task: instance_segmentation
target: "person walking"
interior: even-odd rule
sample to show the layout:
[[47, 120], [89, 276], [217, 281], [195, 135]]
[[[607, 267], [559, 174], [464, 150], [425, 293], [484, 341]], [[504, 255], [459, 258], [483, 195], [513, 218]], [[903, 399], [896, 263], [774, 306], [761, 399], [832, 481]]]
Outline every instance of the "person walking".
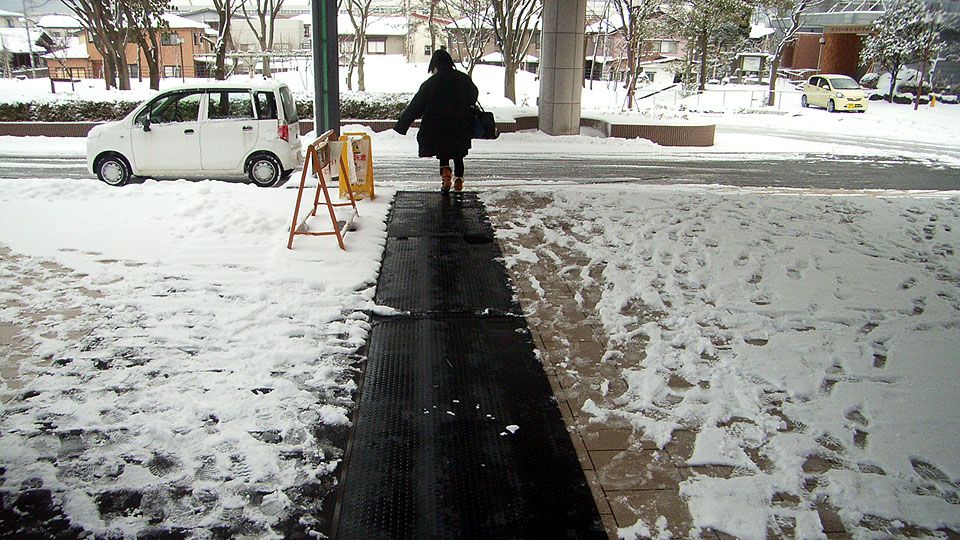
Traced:
[[[421, 86], [396, 123], [394, 130], [401, 134], [406, 134], [413, 121], [420, 117], [421, 121], [418, 135], [419, 157], [435, 157], [439, 160], [442, 192], [447, 194], [452, 186], [455, 191], [462, 191], [464, 179], [464, 159], [471, 147], [471, 139], [473, 132], [473, 116], [471, 108], [478, 98], [478, 89], [469, 76], [455, 68], [452, 58], [446, 50], [441, 49], [434, 52], [427, 70], [431, 75]], [[453, 169], [449, 166], [452, 159]]]

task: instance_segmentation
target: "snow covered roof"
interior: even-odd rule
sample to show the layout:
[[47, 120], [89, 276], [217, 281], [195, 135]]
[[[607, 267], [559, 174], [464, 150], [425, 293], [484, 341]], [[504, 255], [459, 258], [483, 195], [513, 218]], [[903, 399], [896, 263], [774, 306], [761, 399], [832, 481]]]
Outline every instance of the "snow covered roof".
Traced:
[[638, 65], [643, 66], [653, 66], [658, 65], [665, 64], [678, 61], [680, 59], [677, 57], [664, 57], [653, 60], [640, 62]]
[[757, 39], [762, 38], [775, 32], [777, 30], [770, 28], [763, 24], [751, 24], [751, 30], [749, 36], [750, 39]]
[[586, 26], [585, 31], [586, 34], [591, 34], [612, 33], [620, 30], [620, 25], [616, 24], [612, 21], [606, 21], [601, 19]]
[[[503, 55], [499, 52], [495, 52], [483, 56], [479, 59], [483, 62], [503, 62]], [[540, 60], [535, 56], [530, 55], [526, 55], [522, 61], [530, 63], [536, 63]]]
[[67, 39], [66, 48], [55, 52], [43, 55], [43, 58], [48, 59], [53, 59], [57, 60], [64, 59], [89, 59], [89, 52], [86, 44], [82, 42], [79, 37], [72, 37]]
[[[302, 22], [305, 26], [312, 25], [312, 14], [301, 14], [290, 18], [296, 20], [298, 20]], [[338, 23], [339, 26], [339, 20]]]
[[[368, 20], [366, 32], [366, 36], [406, 36], [409, 31], [408, 21], [406, 17], [383, 17], [371, 16]], [[353, 35], [353, 27], [348, 15], [340, 14], [338, 17], [338, 35]]]
[[37, 26], [42, 28], [57, 29], [81, 29], [82, 26], [79, 20], [74, 17], [67, 15], [62, 15], [50, 14], [40, 17], [37, 23]]
[[0, 28], [0, 49], [13, 53], [28, 53], [32, 52], [37, 53], [42, 52], [42, 49], [36, 44], [44, 31], [34, 28], [30, 29], [28, 39], [28, 32], [26, 28]]
[[162, 18], [167, 21], [171, 29], [179, 29], [188, 28], [203, 29], [205, 30], [210, 28], [209, 26], [201, 22], [194, 21], [177, 15], [167, 13], [162, 16]]
[[0, 17], [7, 18], [15, 18], [13, 17], [21, 18], [24, 16], [22, 13], [12, 12], [13, 11], [0, 10]]

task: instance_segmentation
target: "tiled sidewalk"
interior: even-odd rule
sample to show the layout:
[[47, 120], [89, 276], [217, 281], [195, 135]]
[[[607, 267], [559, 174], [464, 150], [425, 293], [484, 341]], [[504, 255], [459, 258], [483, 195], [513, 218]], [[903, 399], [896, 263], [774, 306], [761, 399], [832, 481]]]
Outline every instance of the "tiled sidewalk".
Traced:
[[[509, 270], [531, 330], [540, 349], [542, 362], [558, 401], [610, 537], [618, 538], [617, 528], [630, 528], [640, 519], [657, 535], [656, 522], [663, 516], [666, 520], [664, 529], [675, 538], [689, 538], [693, 523], [687, 504], [679, 494], [679, 484], [694, 474], [728, 478], [735, 473], [733, 467], [693, 467], [686, 464], [692, 453], [697, 433], [689, 430], [674, 431], [670, 442], [662, 450], [622, 420], [612, 419], [602, 422], [581, 409], [588, 398], [599, 405], [610, 404], [628, 388], [620, 373], [643, 364], [645, 343], [639, 340], [615, 347], [617, 354], [607, 355], [607, 340], [596, 308], [603, 285], [599, 269], [591, 269], [592, 285], [584, 287], [581, 271], [590, 263], [584, 256], [546, 239], [539, 227], [533, 227], [528, 234], [500, 243], [506, 256], [517, 255], [523, 247], [538, 254], [538, 262], [531, 264], [519, 257]], [[531, 208], [542, 208], [551, 202], [543, 196], [515, 193], [509, 199], [487, 207], [494, 226], [510, 221], [522, 226]], [[848, 538], [841, 523], [829, 507], [818, 508], [827, 538]], [[546, 225], [555, 232], [572, 235], [573, 216], [568, 219], [558, 218]], [[731, 536], [712, 530], [703, 530], [700, 538], [725, 539]], [[792, 523], [782, 523], [779, 531], [767, 531], [775, 537], [792, 533]], [[691, 384], [675, 376], [668, 384], [675, 389], [691, 388]], [[776, 504], [795, 507], [798, 501], [780, 497]], [[656, 320], [658, 313], [647, 313], [647, 320]], [[762, 456], [752, 455], [755, 462], [762, 465]]]

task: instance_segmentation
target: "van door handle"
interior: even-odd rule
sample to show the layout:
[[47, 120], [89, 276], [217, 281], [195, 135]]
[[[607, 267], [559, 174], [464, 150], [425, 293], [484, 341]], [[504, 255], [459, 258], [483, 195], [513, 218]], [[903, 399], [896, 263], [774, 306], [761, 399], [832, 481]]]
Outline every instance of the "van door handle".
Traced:
[[185, 129], [184, 132], [186, 134], [191, 134], [195, 133], [195, 130], [193, 129]]
[[252, 131], [253, 129], [253, 127], [251, 126], [244, 126], [241, 128], [245, 131]]

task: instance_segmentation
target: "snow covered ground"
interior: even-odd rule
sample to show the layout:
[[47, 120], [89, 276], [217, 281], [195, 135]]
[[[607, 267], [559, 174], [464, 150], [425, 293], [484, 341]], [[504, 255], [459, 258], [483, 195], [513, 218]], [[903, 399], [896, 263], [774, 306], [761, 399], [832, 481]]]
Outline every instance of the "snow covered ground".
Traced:
[[[586, 400], [583, 409], [597, 422], [624, 421], [662, 450], [678, 430], [697, 432], [692, 455], [685, 465], [733, 467], [730, 478], [697, 475], [679, 484], [696, 528], [711, 528], [741, 538], [764, 539], [775, 523], [792, 522], [798, 539], [823, 537], [816, 507], [821, 502], [836, 508], [848, 532], [859, 539], [894, 533], [906, 524], [931, 530], [960, 527], [957, 484], [960, 471], [955, 435], [960, 431], [958, 385], [960, 378], [960, 196], [858, 195], [748, 189], [635, 186], [562, 187], [524, 189], [519, 196], [546, 200], [545, 204], [519, 204], [532, 210], [509, 216], [497, 234], [518, 254], [506, 258], [507, 266], [554, 264], [581, 305], [591, 289], [602, 291], [596, 307], [609, 342], [602, 363], [612, 367], [620, 380], [591, 381], [599, 397]], [[487, 193], [486, 203], [495, 208], [517, 193]], [[565, 367], [568, 377], [590, 379], [571, 361]], [[532, 232], [545, 241], [532, 249], [521, 247]], [[527, 287], [545, 294], [531, 271], [513, 274], [531, 277]], [[654, 531], [653, 521], [639, 525]], [[800, 502], [783, 506], [786, 497]]]
[[[17, 328], [22, 355], [13, 354], [4, 343], [4, 382], [0, 445], [5, 490], [16, 492], [31, 488], [51, 489], [73, 523], [99, 535], [117, 531], [131, 537], [157, 524], [167, 528], [223, 527], [232, 534], [261, 534], [285, 517], [310, 515], [299, 507], [320, 502], [343, 450], [331, 444], [348, 424], [357, 351], [368, 335], [367, 321], [385, 235], [384, 220], [391, 196], [390, 189], [361, 205], [358, 231], [348, 235], [349, 252], [341, 252], [334, 239], [297, 237], [294, 250], [286, 250], [286, 235], [292, 218], [294, 190], [263, 190], [250, 185], [215, 182], [150, 182], [110, 191], [97, 181], [33, 180], [0, 184], [0, 284], [0, 326]], [[143, 495], [130, 509], [120, 503], [130, 491]], [[296, 498], [308, 488], [321, 485], [303, 501]], [[306, 529], [326, 527], [307, 522]]]
[[[383, 222], [395, 184], [378, 177], [378, 199], [360, 204], [361, 224], [342, 253], [330, 238], [298, 238], [294, 251], [284, 249], [296, 191], [217, 181], [151, 181], [114, 190], [93, 180], [35, 179], [26, 170], [21, 181], [0, 181], [0, 319], [4, 404], [0, 410], [0, 460], [5, 494], [48, 488], [73, 524], [97, 533], [133, 534], [166, 527], [197, 531], [223, 526], [230, 534], [256, 536], [325, 528], [301, 487], [326, 492], [342, 449], [335, 442], [346, 426], [357, 352], [368, 334], [367, 318], [385, 235]], [[582, 252], [602, 274], [601, 316], [614, 346], [645, 340], [646, 361], [621, 371], [629, 390], [590, 406], [597, 418], [619, 417], [662, 446], [677, 426], [698, 427], [697, 461], [735, 466], [742, 473], [730, 479], [692, 478], [682, 486], [696, 524], [748, 538], [763, 536], [765, 522], [788, 514], [809, 537], [817, 537], [809, 501], [827, 498], [856, 536], [874, 537], [862, 522], [870, 516], [927, 527], [960, 529], [957, 495], [960, 470], [956, 449], [960, 330], [960, 192], [837, 192], [692, 186], [538, 186], [533, 170], [526, 191], [553, 199], [552, 206], [511, 224], [501, 241], [560, 216], [578, 216], [580, 236], [550, 236], [552, 244]], [[913, 109], [872, 102], [867, 114], [835, 114], [799, 107], [798, 95], [787, 93], [779, 114], [740, 113], [749, 93], [732, 91], [674, 105], [667, 94], [644, 117], [710, 119], [723, 128], [713, 149], [667, 149], [648, 142], [521, 133], [475, 143], [475, 155], [535, 155], [563, 160], [585, 152], [614, 159], [625, 153], [655, 157], [774, 156], [795, 153], [918, 155], [949, 168], [960, 162], [938, 150], [953, 148], [960, 106]], [[82, 139], [0, 138], [0, 155], [83, 155]], [[371, 58], [369, 90], [415, 91], [426, 66], [377, 65]], [[503, 102], [499, 68], [479, 67], [475, 76], [486, 104], [505, 117], [524, 110]], [[586, 93], [587, 114], [640, 118], [619, 110], [623, 92], [598, 87]], [[374, 156], [414, 155], [415, 138], [388, 132], [374, 136]], [[813, 455], [832, 464], [812, 491], [800, 482], [804, 465]], [[0, 99], [43, 92], [30, 81], [3, 81]], [[535, 95], [533, 75], [521, 74], [519, 96], [529, 107]], [[790, 493], [803, 503], [786, 510], [771, 501], [774, 493]], [[657, 317], [637, 320], [623, 307], [640, 303]], [[694, 385], [680, 393], [665, 384], [675, 374]], [[771, 465], [762, 467], [749, 459], [759, 451]], [[496, 208], [500, 194], [493, 191], [486, 201]]]

